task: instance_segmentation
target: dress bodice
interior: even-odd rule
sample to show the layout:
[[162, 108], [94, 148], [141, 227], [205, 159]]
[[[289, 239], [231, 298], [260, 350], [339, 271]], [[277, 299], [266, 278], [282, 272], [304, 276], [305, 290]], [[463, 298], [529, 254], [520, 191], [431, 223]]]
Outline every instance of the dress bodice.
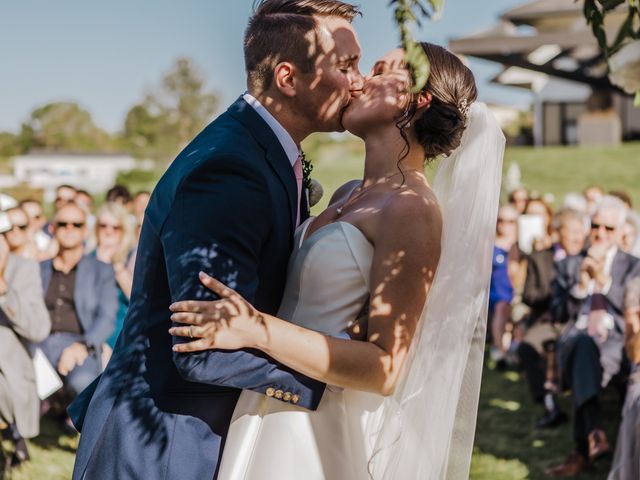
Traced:
[[369, 278], [374, 248], [361, 231], [352, 224], [342, 221], [333, 222], [318, 229], [305, 239], [305, 234], [312, 220], [310, 218], [296, 230], [294, 250], [288, 265], [287, 281], [278, 316], [298, 325], [331, 335], [336, 335], [346, 330], [362, 311], [369, 295]]

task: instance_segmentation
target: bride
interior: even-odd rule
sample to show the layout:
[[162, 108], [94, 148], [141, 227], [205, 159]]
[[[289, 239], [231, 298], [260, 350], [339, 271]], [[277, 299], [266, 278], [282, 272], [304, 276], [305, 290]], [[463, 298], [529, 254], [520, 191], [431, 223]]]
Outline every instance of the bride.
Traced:
[[[467, 478], [475, 428], [483, 351], [492, 245], [498, 200], [504, 137], [485, 105], [475, 103], [477, 92], [472, 73], [457, 57], [442, 47], [424, 42], [423, 47], [432, 65], [429, 81], [420, 94], [410, 94], [410, 74], [403, 61], [404, 51], [395, 49], [376, 63], [360, 94], [344, 112], [343, 127], [364, 140], [366, 150], [364, 180], [347, 183], [335, 193], [327, 210], [298, 227], [283, 300], [277, 318], [258, 311], [232, 290], [201, 272], [201, 282], [221, 297], [215, 302], [186, 301], [172, 305], [172, 320], [182, 325], [171, 328], [171, 335], [195, 338], [191, 342], [174, 345], [178, 353], [214, 349], [257, 348], [286, 366], [328, 384], [317, 411], [310, 412], [295, 406], [298, 394], [273, 388], [264, 395], [244, 390], [233, 415], [218, 479], [422, 479]], [[429, 160], [443, 156], [432, 190], [424, 174], [425, 159]]]

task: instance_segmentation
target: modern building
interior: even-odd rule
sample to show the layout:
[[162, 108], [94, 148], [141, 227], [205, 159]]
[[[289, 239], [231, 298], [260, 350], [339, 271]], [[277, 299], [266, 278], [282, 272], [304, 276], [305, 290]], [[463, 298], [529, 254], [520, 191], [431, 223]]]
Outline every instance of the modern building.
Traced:
[[118, 174], [123, 171], [127, 171], [135, 169], [152, 169], [150, 162], [139, 161], [125, 154], [94, 154], [36, 151], [23, 155], [13, 157], [13, 178], [16, 184], [26, 184], [35, 189], [44, 189], [45, 197], [49, 197], [56, 187], [62, 184], [68, 184], [80, 189], [84, 189], [92, 193], [102, 193], [114, 185]]
[[[535, 145], [598, 144], [615, 144], [625, 140], [640, 139], [640, 109], [633, 107], [633, 98], [611, 84], [607, 76], [607, 66], [596, 40], [583, 15], [583, 0], [534, 0], [504, 13], [496, 25], [484, 31], [450, 41], [450, 49], [455, 53], [497, 62], [503, 65], [503, 71], [492, 80], [498, 84], [528, 89], [534, 93], [534, 141]], [[605, 27], [609, 40], [614, 38], [626, 16], [628, 7], [624, 4], [606, 16]]]

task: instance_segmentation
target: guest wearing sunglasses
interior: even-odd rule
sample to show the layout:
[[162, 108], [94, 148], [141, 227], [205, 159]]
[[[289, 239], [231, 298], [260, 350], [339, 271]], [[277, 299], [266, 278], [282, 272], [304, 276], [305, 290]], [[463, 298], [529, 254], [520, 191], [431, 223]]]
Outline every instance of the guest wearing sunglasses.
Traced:
[[27, 216], [29, 225], [27, 232], [28, 240], [31, 244], [31, 248], [35, 249], [38, 261], [49, 259], [53, 257], [57, 251], [57, 243], [52, 239], [52, 235], [48, 228], [47, 218], [45, 217], [41, 201], [33, 199], [27, 199], [20, 202], [19, 206], [23, 209]]
[[[51, 334], [40, 346], [49, 360], [63, 378], [65, 394], [73, 398], [96, 378], [102, 370], [101, 363], [102, 346], [113, 332], [118, 304], [114, 273], [111, 266], [100, 261], [93, 255], [84, 255], [84, 241], [87, 234], [85, 210], [71, 201], [60, 206], [52, 221], [52, 232], [59, 245], [59, 251], [53, 259], [41, 263], [41, 275], [46, 305], [52, 321]], [[70, 422], [64, 417], [65, 424], [69, 426]]]
[[7, 216], [11, 225], [11, 229], [5, 232], [4, 235], [11, 253], [25, 258], [34, 259], [38, 257], [34, 247], [29, 241], [29, 237], [28, 233], [29, 225], [28, 217], [23, 209], [19, 207], [15, 207], [6, 211]]
[[118, 310], [116, 318], [115, 329], [107, 341], [107, 344], [112, 350], [114, 346], [123, 324], [129, 304], [133, 280], [133, 264], [132, 260], [135, 241], [133, 226], [130, 221], [128, 211], [122, 204], [114, 202], [108, 202], [98, 212], [95, 230], [96, 248], [93, 253], [100, 261], [113, 265], [118, 295]]
[[615, 378], [615, 383], [625, 377], [623, 357], [625, 324], [624, 315], [624, 292], [629, 282], [640, 274], [640, 260], [622, 251], [618, 247], [628, 209], [620, 199], [605, 195], [596, 206], [591, 218], [590, 247], [584, 254], [568, 257], [557, 265], [557, 274], [553, 284], [552, 309], [556, 320], [568, 322], [558, 342], [558, 356], [561, 386], [572, 391], [574, 435], [576, 448], [562, 464], [547, 470], [547, 475], [560, 476], [576, 475], [588, 465], [609, 452], [610, 447], [601, 425], [599, 399], [602, 390]]

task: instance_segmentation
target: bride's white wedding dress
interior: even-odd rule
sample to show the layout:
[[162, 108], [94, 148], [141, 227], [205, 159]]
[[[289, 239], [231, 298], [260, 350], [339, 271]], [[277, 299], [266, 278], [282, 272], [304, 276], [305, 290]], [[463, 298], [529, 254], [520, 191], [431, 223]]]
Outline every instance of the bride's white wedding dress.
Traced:
[[[369, 415], [378, 410], [383, 400], [382, 396], [357, 391], [343, 390], [330, 386], [326, 389], [317, 411], [313, 412], [252, 391], [243, 391], [236, 407], [225, 446], [218, 478], [222, 480], [264, 480], [277, 478], [279, 480], [368, 479], [367, 464], [372, 448], [365, 438], [365, 426]], [[296, 232], [294, 250], [289, 261], [287, 283], [278, 316], [300, 326], [335, 336], [343, 333], [362, 310], [369, 298], [369, 277], [374, 249], [361, 231], [350, 223], [340, 221], [323, 226], [304, 239], [312, 219], [308, 219]]]
[[[440, 164], [433, 186], [443, 217], [440, 262], [430, 290], [428, 307], [423, 311], [400, 379], [392, 396], [384, 397], [363, 392], [328, 387], [315, 413], [255, 392], [243, 391], [236, 407], [224, 450], [218, 479], [223, 480], [325, 480], [405, 480], [459, 480], [468, 478], [476, 421], [485, 336], [492, 249], [494, 241], [505, 139], [496, 120], [486, 105], [476, 102], [470, 106], [468, 122], [460, 147]], [[309, 224], [308, 220], [296, 232], [294, 251], [289, 263], [288, 279], [279, 316], [296, 324], [331, 335], [340, 335], [361, 312], [369, 297], [369, 277], [374, 249], [361, 231], [351, 224], [341, 221], [320, 228], [302, 242]], [[276, 392], [284, 398], [291, 398], [291, 392]]]

